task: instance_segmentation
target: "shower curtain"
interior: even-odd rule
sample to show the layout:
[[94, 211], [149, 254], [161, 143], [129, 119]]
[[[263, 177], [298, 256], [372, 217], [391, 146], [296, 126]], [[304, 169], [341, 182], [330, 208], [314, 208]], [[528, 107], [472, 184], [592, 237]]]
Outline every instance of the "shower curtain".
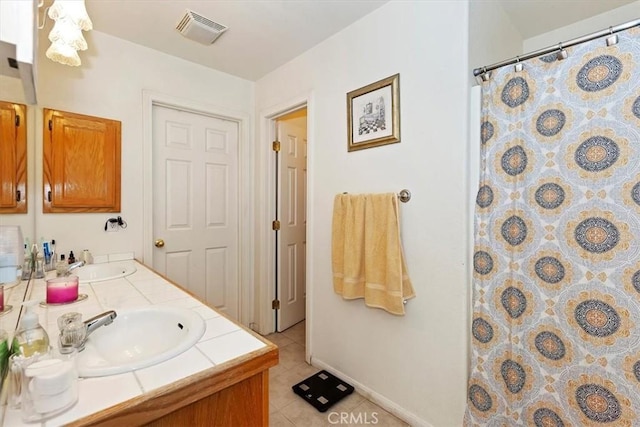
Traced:
[[618, 33], [619, 43], [607, 47], [604, 37], [567, 49], [568, 57], [559, 61], [555, 53], [525, 62], [520, 72], [512, 65], [496, 70], [482, 88], [481, 159], [480, 185], [476, 200], [470, 375], [467, 390], [466, 426], [640, 426], [640, 27]]

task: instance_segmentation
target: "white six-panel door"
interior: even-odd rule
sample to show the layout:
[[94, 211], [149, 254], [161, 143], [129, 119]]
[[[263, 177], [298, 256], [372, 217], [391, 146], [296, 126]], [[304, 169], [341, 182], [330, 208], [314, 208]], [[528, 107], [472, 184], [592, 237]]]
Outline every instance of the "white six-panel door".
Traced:
[[306, 117], [288, 120], [278, 120], [278, 139], [281, 145], [279, 178], [280, 188], [279, 218], [280, 222], [278, 257], [279, 261], [278, 276], [278, 298], [280, 302], [280, 310], [278, 310], [278, 331], [282, 331], [305, 319], [306, 279], [306, 185], [307, 161]]
[[155, 105], [153, 109], [153, 228], [156, 245], [153, 258], [153, 267], [158, 271], [236, 320], [239, 314], [238, 245], [239, 238], [238, 221], [238, 123], [231, 121]]

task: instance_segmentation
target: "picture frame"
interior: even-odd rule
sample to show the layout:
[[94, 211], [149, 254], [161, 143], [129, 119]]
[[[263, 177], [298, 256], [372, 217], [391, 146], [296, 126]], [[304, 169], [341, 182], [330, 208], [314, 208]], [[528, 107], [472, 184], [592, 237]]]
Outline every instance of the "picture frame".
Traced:
[[348, 152], [400, 142], [400, 117], [399, 74], [396, 74], [347, 93], [347, 114]]

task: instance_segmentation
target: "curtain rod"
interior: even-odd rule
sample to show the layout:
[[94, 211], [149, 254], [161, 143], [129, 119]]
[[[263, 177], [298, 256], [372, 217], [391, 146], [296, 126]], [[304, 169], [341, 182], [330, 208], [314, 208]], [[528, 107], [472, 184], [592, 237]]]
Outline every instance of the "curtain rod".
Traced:
[[473, 69], [473, 75], [477, 77], [477, 76], [504, 66], [515, 64], [519, 62], [554, 52], [561, 51], [566, 48], [592, 40], [604, 36], [613, 34], [636, 26], [640, 25], [640, 19], [636, 19], [616, 26], [576, 38], [563, 42], [519, 56], [483, 67]]

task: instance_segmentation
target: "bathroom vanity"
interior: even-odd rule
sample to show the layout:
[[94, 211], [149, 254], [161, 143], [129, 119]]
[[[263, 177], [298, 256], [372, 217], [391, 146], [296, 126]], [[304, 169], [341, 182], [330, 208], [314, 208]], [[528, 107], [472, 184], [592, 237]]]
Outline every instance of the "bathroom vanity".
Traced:
[[[267, 426], [269, 418], [268, 385], [268, 369], [278, 364], [278, 348], [267, 340], [229, 319], [219, 312], [207, 306], [189, 293], [137, 261], [119, 261], [124, 265], [134, 265], [136, 272], [127, 276], [99, 282], [80, 283], [79, 292], [88, 296], [84, 301], [62, 305], [39, 304], [39, 320], [48, 332], [52, 346], [57, 344], [58, 337], [56, 320], [61, 314], [73, 311], [82, 313], [84, 320], [107, 310], [126, 310], [133, 307], [160, 306], [187, 308], [196, 312], [205, 320], [206, 330], [197, 343], [179, 355], [154, 365], [114, 375], [79, 379], [79, 400], [72, 408], [59, 415], [36, 424], [22, 422], [19, 410], [3, 407], [3, 426], [136, 426], [140, 425], [161, 426], [187, 425], [192, 426]], [[22, 292], [26, 299], [45, 301], [45, 279], [32, 280], [26, 287], [25, 282], [10, 290], [10, 299], [15, 311], [19, 311], [19, 299]]]

